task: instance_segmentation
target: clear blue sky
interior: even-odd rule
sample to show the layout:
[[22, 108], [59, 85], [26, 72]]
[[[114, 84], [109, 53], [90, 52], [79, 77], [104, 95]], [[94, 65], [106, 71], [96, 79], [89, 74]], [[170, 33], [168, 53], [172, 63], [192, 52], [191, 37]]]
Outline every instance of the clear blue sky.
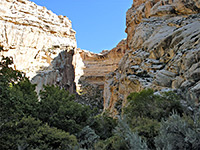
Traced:
[[58, 15], [63, 15], [68, 17], [72, 22], [72, 27], [76, 32], [76, 36], [78, 48], [89, 50], [96, 53], [100, 52], [103, 50], [109, 50], [113, 48], [117, 45], [119, 41], [126, 37], [125, 28], [126, 12], [131, 6], [134, 0], [30, 0], [39, 5], [44, 6], [52, 11]]

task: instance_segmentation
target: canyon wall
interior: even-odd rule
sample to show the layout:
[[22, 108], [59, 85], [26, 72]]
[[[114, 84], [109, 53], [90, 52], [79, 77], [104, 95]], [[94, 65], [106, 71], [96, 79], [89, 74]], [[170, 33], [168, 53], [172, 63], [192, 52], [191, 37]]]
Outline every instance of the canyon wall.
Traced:
[[97, 87], [101, 89], [104, 89], [104, 83], [106, 74], [115, 71], [121, 58], [124, 56], [126, 48], [126, 39], [123, 39], [123, 40], [119, 42], [117, 46], [111, 50], [105, 50], [98, 54], [93, 53], [89, 51], [78, 49], [77, 50], [74, 57], [75, 71], [75, 81], [77, 84], [77, 89], [79, 90], [84, 89], [84, 85], [86, 84], [90, 84]]
[[38, 84], [37, 88], [37, 92], [41, 89], [43, 84], [56, 84], [61, 86], [72, 92], [75, 92], [74, 77], [74, 69], [72, 63], [73, 54], [76, 47], [75, 31], [72, 28], [71, 21], [65, 16], [58, 16], [49, 10], [44, 7], [39, 6], [32, 2], [28, 0], [0, 0], [0, 44], [3, 48], [3, 51], [1, 51], [1, 55], [13, 57], [15, 69], [17, 69], [25, 73], [28, 78], [29, 76], [33, 83]]
[[178, 89], [182, 90], [182, 93], [187, 92], [194, 93], [198, 98], [200, 95], [200, 1], [198, 0], [134, 0], [132, 7], [127, 12], [126, 22], [127, 28], [126, 27], [127, 39], [127, 48], [126, 53], [120, 62], [117, 70], [108, 74], [106, 77], [104, 88], [104, 109], [109, 111], [114, 115], [118, 114], [119, 105], [125, 105], [127, 96], [132, 92], [138, 92], [145, 88], [152, 88], [156, 90]]
[[113, 71], [118, 67], [118, 63], [125, 53], [127, 44], [125, 39], [120, 42], [116, 47], [109, 51], [106, 50], [99, 54], [96, 54], [85, 50], [77, 49], [75, 36], [75, 32], [72, 28], [71, 21], [65, 16], [58, 16], [44, 7], [36, 5], [36, 4], [28, 0], [1, 0], [0, 5], [0, 46], [4, 47], [0, 55], [7, 56], [12, 56], [14, 61], [14, 68], [23, 72], [29, 77], [33, 84], [37, 84], [36, 90], [38, 94], [44, 85], [59, 85], [74, 94], [77, 85], [77, 91], [89, 91], [88, 86], [89, 85], [98, 89], [103, 90], [105, 78], [106, 74]]
[[145, 88], [152, 88], [156, 90], [160, 90], [175, 89], [183, 92], [189, 92], [194, 93], [198, 98], [200, 94], [200, 4], [199, 0], [134, 0], [131, 8], [127, 11], [126, 24], [126, 28], [127, 38], [121, 41], [116, 47], [109, 51], [105, 50], [98, 54], [76, 48], [75, 32], [72, 28], [71, 20], [64, 16], [58, 16], [45, 8], [37, 5], [29, 0], [0, 0], [0, 46], [4, 48], [0, 53], [4, 56], [12, 56], [14, 60], [14, 68], [24, 72], [31, 79], [32, 83], [37, 84], [37, 93], [41, 90], [44, 85], [50, 84], [59, 85], [74, 94], [77, 86], [77, 91], [86, 96], [79, 99], [89, 101], [93, 100], [102, 102], [104, 96], [104, 110], [108, 110], [115, 116], [121, 107], [126, 104], [126, 98], [132, 92], [138, 92]]

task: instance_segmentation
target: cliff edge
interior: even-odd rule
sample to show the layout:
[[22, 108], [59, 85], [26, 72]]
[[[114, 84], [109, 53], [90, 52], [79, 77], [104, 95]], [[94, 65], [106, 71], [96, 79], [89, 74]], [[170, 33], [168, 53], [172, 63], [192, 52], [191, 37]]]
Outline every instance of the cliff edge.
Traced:
[[189, 92], [194, 93], [198, 98], [200, 95], [200, 1], [196, 0], [134, 0], [132, 7], [128, 10], [126, 19], [127, 47], [126, 53], [120, 62], [117, 70], [107, 75], [104, 87], [104, 109], [109, 111], [114, 114], [118, 114], [118, 105], [125, 105], [127, 96], [132, 92], [138, 92], [145, 88], [152, 88], [156, 90], [179, 89], [183, 92]]
[[14, 65], [15, 69], [19, 70], [25, 73], [27, 77], [31, 79], [33, 83], [37, 84], [37, 92], [42, 89], [42, 85], [53, 84], [57, 84], [63, 87], [72, 92], [75, 92], [74, 77], [74, 69], [72, 65], [72, 60], [74, 52], [76, 45], [75, 32], [72, 28], [71, 21], [65, 16], [58, 16], [51, 11], [43, 7], [39, 6], [32, 2], [28, 0], [1, 0], [0, 3], [0, 46], [4, 47], [0, 55], [8, 56], [12, 56], [14, 61]]

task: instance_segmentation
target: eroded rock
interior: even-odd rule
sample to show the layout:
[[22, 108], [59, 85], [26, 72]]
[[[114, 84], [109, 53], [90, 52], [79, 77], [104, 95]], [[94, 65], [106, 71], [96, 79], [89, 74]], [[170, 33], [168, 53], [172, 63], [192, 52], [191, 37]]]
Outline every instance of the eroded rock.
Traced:
[[152, 88], [156, 90], [169, 89], [175, 89], [179, 88], [186, 92], [194, 92], [199, 98], [199, 76], [200, 78], [199, 69], [199, 65], [200, 57], [199, 59], [200, 47], [200, 6], [198, 0], [192, 0], [188, 1], [180, 0], [134, 0], [132, 7], [127, 12], [126, 22], [127, 28], [126, 27], [127, 39], [127, 48], [126, 53], [120, 62], [117, 70], [106, 77], [104, 88], [104, 109], [109, 111], [114, 115], [118, 114], [117, 107], [118, 103], [121, 102], [123, 107], [126, 103], [126, 97], [132, 92], [138, 92], [145, 88]]
[[25, 73], [27, 77], [31, 79], [33, 83], [38, 83], [37, 92], [41, 89], [43, 84], [56, 84], [61, 85], [73, 92], [75, 88], [73, 84], [74, 80], [74, 70], [72, 64], [73, 53], [76, 48], [75, 32], [72, 28], [71, 21], [65, 16], [58, 16], [49, 10], [44, 7], [39, 6], [32, 2], [28, 0], [0, 0], [0, 46], [3, 46], [3, 51], [1, 51], [1, 55], [8, 56], [12, 56], [14, 61], [15, 69], [19, 70]]

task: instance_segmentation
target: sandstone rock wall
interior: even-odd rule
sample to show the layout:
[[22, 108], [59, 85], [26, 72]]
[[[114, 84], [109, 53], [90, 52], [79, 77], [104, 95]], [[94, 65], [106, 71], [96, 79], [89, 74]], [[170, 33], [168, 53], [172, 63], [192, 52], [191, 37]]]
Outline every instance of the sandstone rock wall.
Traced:
[[[44, 7], [39, 6], [32, 2], [28, 0], [0, 0], [0, 46], [3, 46], [4, 50], [0, 55], [8, 56], [12, 56], [14, 60], [15, 68], [26, 73], [26, 75], [32, 79], [33, 83], [37, 83], [40, 84], [37, 90], [42, 89], [40, 85], [49, 83], [50, 84], [61, 84], [66, 86], [67, 88], [69, 85], [72, 92], [74, 88], [73, 82], [74, 76], [74, 72], [72, 64], [73, 52], [76, 48], [75, 32], [72, 28], [71, 21], [67, 17], [63, 16], [58, 16], [49, 10]], [[73, 75], [68, 75], [71, 73]]]
[[200, 0], [134, 0], [132, 7], [127, 12], [127, 20], [126, 24], [127, 26], [126, 30], [127, 34], [127, 46], [128, 48], [126, 53], [120, 62], [117, 70], [107, 75], [104, 87], [104, 109], [110, 110], [114, 115], [117, 114], [117, 105], [119, 104], [125, 105], [127, 96], [132, 92], [138, 92], [145, 88], [153, 88], [158, 90], [167, 89], [181, 89], [183, 93], [189, 91], [195, 93], [199, 98], [200, 94]]
[[104, 88], [104, 83], [106, 74], [110, 73], [108, 72], [113, 72], [118, 67], [118, 63], [125, 53], [126, 47], [126, 39], [123, 40], [119, 42], [119, 43], [116, 47], [109, 51], [107, 50], [102, 51], [100, 54], [96, 54], [85, 50], [78, 49], [76, 52], [74, 57], [75, 71], [76, 76], [75, 81], [77, 84], [77, 89], [79, 90], [84, 88], [85, 86], [85, 84], [90, 84], [99, 88], [102, 89]]

